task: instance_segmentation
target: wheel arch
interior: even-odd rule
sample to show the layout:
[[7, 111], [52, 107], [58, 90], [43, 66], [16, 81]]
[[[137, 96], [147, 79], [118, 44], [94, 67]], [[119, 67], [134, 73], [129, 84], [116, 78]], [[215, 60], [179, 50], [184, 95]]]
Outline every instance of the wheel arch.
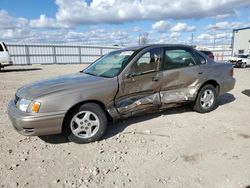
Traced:
[[65, 127], [67, 118], [71, 112], [72, 113], [75, 109], [76, 110], [82, 106], [83, 104], [90, 103], [98, 104], [104, 111], [107, 117], [108, 121], [113, 121], [113, 118], [112, 117], [106, 109], [105, 105], [103, 105], [105, 104], [97, 100], [85, 100], [87, 101], [83, 101], [76, 104], [71, 107], [66, 113], [64, 117], [64, 119], [62, 125], [62, 132], [64, 127]]
[[200, 86], [198, 91], [196, 97], [197, 98], [200, 91], [204, 86], [209, 84], [215, 87], [217, 94], [218, 96], [220, 92], [220, 87], [219, 83], [215, 80], [211, 79], [212, 80], [208, 80], [206, 81]]

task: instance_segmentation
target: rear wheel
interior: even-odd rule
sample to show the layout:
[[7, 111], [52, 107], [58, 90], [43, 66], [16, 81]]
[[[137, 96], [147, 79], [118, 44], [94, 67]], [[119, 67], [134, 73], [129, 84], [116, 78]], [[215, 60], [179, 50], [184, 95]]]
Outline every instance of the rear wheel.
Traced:
[[215, 87], [209, 84], [201, 88], [200, 92], [198, 94], [196, 101], [195, 100], [194, 110], [200, 113], [206, 113], [211, 111], [215, 109], [217, 105], [217, 93]]
[[107, 119], [106, 114], [102, 108], [97, 104], [93, 103], [87, 103], [82, 105], [79, 109], [72, 112], [67, 119], [66, 122], [65, 126], [67, 135], [69, 140], [74, 142], [77, 143], [87, 143], [99, 140], [103, 135], [106, 129], [107, 123]]

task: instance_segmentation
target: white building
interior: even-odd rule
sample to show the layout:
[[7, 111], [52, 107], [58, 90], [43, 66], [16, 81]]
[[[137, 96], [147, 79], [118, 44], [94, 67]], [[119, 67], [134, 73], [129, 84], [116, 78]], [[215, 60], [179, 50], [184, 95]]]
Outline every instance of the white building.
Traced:
[[232, 51], [233, 55], [240, 54], [250, 54], [250, 27], [246, 27], [244, 28], [235, 29], [233, 30], [232, 47]]

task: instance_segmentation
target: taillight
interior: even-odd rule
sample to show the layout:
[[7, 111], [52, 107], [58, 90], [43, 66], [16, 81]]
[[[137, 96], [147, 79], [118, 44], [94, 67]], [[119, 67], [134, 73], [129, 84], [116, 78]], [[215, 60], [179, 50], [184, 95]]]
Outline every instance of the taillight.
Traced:
[[234, 73], [234, 69], [232, 67], [230, 70], [230, 76], [232, 76], [233, 78]]
[[210, 54], [209, 57], [214, 60], [214, 55], [212, 54]]

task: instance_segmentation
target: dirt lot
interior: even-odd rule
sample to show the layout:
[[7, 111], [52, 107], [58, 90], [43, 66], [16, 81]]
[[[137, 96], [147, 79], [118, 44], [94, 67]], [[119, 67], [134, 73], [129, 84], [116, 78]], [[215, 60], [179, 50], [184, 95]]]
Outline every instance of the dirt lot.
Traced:
[[0, 171], [0, 187], [107, 187], [190, 187], [227, 188], [246, 187], [250, 185], [250, 85], [250, 69], [235, 69], [235, 76], [237, 80], [235, 89], [229, 93], [219, 98], [219, 107], [213, 112], [206, 114], [199, 114], [186, 107], [169, 110], [159, 114], [155, 114], [123, 120], [109, 127], [104, 140], [90, 144], [80, 145], [68, 142], [60, 136], [40, 137], [25, 137], [17, 133], [12, 127], [7, 115], [7, 105], [17, 89], [24, 84], [37, 80], [63, 74], [72, 73], [82, 69], [83, 65], [54, 65], [38, 66], [10, 67], [0, 73]]

